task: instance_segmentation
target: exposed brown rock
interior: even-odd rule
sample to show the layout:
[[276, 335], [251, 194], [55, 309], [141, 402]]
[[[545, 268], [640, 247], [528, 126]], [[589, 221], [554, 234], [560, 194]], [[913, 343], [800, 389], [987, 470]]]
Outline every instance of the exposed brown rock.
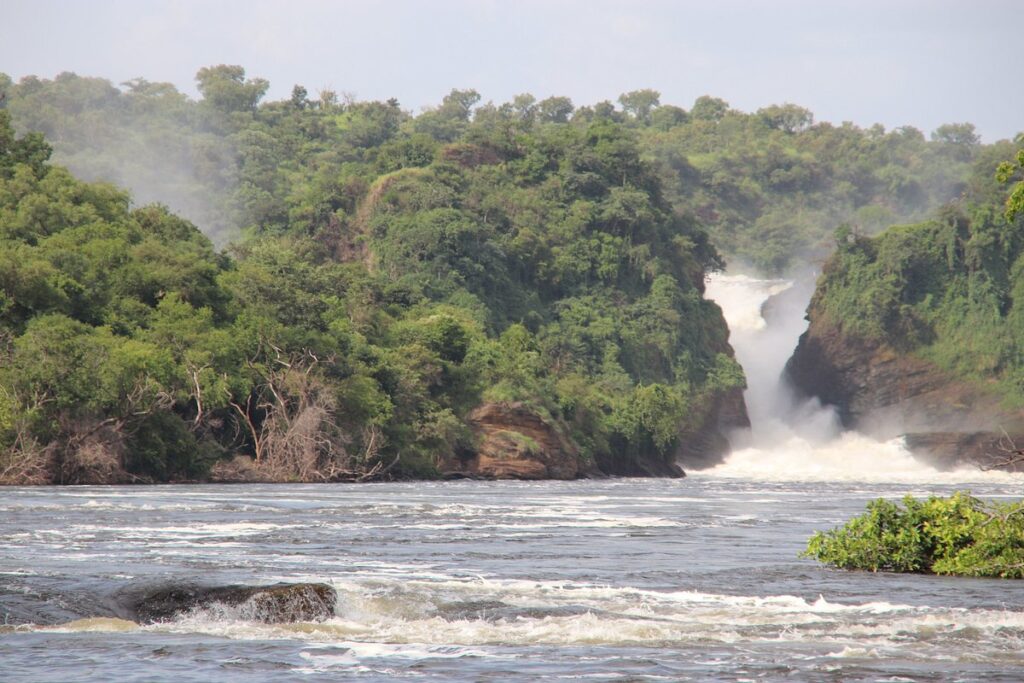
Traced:
[[507, 403], [489, 403], [479, 406], [467, 416], [478, 442], [476, 453], [466, 458], [453, 458], [441, 467], [445, 474], [501, 479], [575, 479], [587, 473], [580, 463], [579, 450], [565, 434], [563, 426], [553, 424], [540, 417], [536, 412], [519, 402]]
[[844, 425], [879, 438], [890, 438], [906, 433], [908, 446], [915, 454], [944, 467], [970, 462], [985, 464], [989, 453], [1004, 429], [1012, 433], [1024, 433], [1024, 412], [1003, 409], [999, 396], [982, 384], [963, 381], [922, 358], [899, 351], [882, 341], [867, 339], [847, 333], [812, 308], [809, 312], [811, 322], [786, 368], [786, 374], [799, 393], [819, 398], [823, 403], [835, 406]]

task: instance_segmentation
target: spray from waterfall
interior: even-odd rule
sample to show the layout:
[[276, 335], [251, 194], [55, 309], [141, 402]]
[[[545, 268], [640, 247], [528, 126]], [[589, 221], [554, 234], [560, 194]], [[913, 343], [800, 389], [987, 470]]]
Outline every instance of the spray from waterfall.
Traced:
[[743, 275], [714, 275], [707, 284], [707, 297], [718, 303], [730, 328], [730, 341], [747, 376], [748, 388], [744, 394], [751, 421], [751, 430], [731, 435], [734, 449], [723, 464], [704, 472], [716, 476], [775, 480], [837, 480], [927, 483], [956, 483], [1009, 478], [1018, 481], [1019, 475], [968, 469], [942, 473], [912, 457], [901, 440], [879, 441], [853, 431], [844, 431], [834, 410], [814, 400], [799, 399], [782, 376], [784, 368], [808, 322], [803, 315], [813, 292], [814, 280], [810, 275], [789, 280], [760, 278]]

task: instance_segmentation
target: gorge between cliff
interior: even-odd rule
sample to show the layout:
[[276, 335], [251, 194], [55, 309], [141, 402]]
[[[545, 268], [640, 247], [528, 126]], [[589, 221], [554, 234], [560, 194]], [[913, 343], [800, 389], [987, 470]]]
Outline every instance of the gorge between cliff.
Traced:
[[843, 427], [835, 410], [814, 399], [799, 398], [784, 376], [785, 367], [808, 324], [804, 312], [813, 292], [814, 280], [810, 274], [787, 281], [740, 274], [718, 274], [709, 279], [706, 295], [721, 307], [730, 329], [730, 340], [747, 377], [748, 387], [744, 395], [752, 426], [750, 431], [732, 434], [733, 451], [722, 464], [706, 472], [714, 476], [796, 481], [850, 481], [958, 483], [988, 477], [1006, 480], [1010, 475], [980, 472], [976, 466], [967, 465], [943, 472], [916, 458], [908, 451], [901, 436], [883, 441]]

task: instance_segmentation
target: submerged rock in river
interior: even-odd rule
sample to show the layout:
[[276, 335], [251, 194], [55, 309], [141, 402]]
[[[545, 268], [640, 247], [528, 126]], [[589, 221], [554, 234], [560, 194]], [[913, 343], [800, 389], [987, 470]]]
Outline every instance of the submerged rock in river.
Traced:
[[157, 591], [141, 598], [133, 607], [134, 616], [137, 621], [145, 623], [168, 621], [187, 613], [198, 610], [219, 610], [229, 611], [239, 619], [267, 623], [282, 623], [312, 621], [325, 619], [333, 615], [337, 595], [333, 587], [321, 583], [299, 583], [265, 586], [227, 586], [213, 587], [177, 586]]

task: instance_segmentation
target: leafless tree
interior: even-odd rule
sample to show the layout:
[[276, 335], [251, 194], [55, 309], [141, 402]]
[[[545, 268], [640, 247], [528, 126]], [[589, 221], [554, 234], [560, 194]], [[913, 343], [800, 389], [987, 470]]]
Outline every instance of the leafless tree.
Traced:
[[1015, 442], [1003, 428], [1002, 430], [1002, 436], [996, 445], [995, 450], [996, 451], [988, 462], [980, 466], [982, 470], [1004, 469], [1015, 470], [1020, 469], [1024, 464], [1024, 448], [1019, 448]]
[[0, 450], [0, 485], [39, 485], [51, 483], [54, 457], [54, 448], [40, 445], [28, 432], [23, 423], [17, 430], [13, 444], [7, 450]]
[[269, 363], [258, 364], [252, 358], [248, 366], [260, 378], [244, 405], [236, 401], [231, 403], [253, 447], [256, 468], [265, 476], [273, 480], [312, 482], [320, 481], [363, 480], [369, 475], [378, 476], [384, 469], [380, 462], [370, 463], [376, 460], [383, 439], [378, 428], [370, 428], [363, 433], [364, 451], [360, 454], [351, 454], [347, 449], [352, 439], [338, 426], [336, 401], [330, 388], [320, 377], [318, 367], [334, 360], [319, 358], [312, 350], [289, 354], [267, 341]]

